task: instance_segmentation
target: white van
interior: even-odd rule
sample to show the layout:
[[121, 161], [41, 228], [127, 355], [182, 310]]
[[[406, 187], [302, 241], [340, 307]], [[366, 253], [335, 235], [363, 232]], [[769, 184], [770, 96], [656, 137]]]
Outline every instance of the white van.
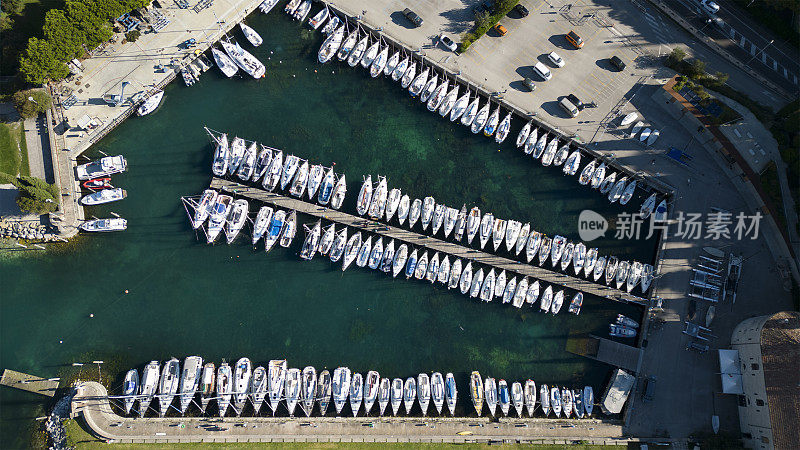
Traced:
[[565, 97], [559, 101], [561, 107], [572, 117], [577, 117], [579, 110], [576, 105], [575, 105]]
[[534, 72], [535, 72], [546, 81], [552, 78], [552, 75], [550, 71], [545, 65], [538, 61], [534, 64], [533, 68]]

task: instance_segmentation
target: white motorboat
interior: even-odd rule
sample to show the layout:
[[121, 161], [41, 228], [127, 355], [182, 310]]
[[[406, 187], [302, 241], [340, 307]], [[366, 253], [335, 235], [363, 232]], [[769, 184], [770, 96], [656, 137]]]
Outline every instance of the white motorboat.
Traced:
[[369, 208], [369, 216], [374, 219], [378, 219], [383, 218], [388, 196], [388, 188], [386, 178], [379, 176], [379, 180], [376, 187], [374, 189]]
[[98, 178], [107, 177], [114, 174], [123, 172], [127, 170], [127, 162], [122, 155], [116, 156], [107, 156], [95, 161], [90, 162], [76, 167], [76, 172], [79, 180], [83, 181]]
[[591, 188], [596, 189], [601, 185], [605, 178], [606, 166], [604, 163], [601, 163], [594, 171], [591, 177], [590, 184]]
[[265, 251], [270, 251], [271, 249], [279, 239], [280, 236], [283, 229], [286, 216], [286, 212], [278, 209], [273, 215], [268, 230], [268, 232], [265, 238]]
[[338, 210], [342, 206], [346, 193], [347, 188], [345, 175], [343, 173], [336, 184], [334, 188], [334, 192], [330, 202], [333, 209]]
[[139, 394], [140, 386], [138, 372], [136, 369], [131, 369], [126, 374], [123, 385], [123, 392], [125, 413], [129, 415], [133, 405]]
[[293, 417], [296, 406], [299, 400], [301, 385], [301, 371], [297, 368], [291, 368], [287, 371], [285, 384], [286, 406], [290, 417]]
[[594, 174], [597, 162], [598, 161], [594, 160], [587, 164], [581, 172], [579, 179], [579, 184], [583, 185], [587, 185], [592, 179], [593, 174]]
[[234, 380], [232, 371], [229, 365], [225, 361], [218, 367], [216, 379], [217, 383], [216, 389], [219, 417], [224, 417], [230, 404], [230, 402], [234, 392]]
[[266, 172], [262, 181], [262, 185], [267, 191], [272, 192], [278, 185], [282, 176], [284, 162], [283, 159], [283, 154], [281, 150], [277, 150], [273, 157], [269, 167]]
[[354, 417], [358, 415], [361, 405], [363, 401], [364, 393], [364, 383], [363, 376], [359, 373], [354, 373], [352, 377], [350, 388], [349, 398], [352, 412]]
[[287, 360], [270, 360], [267, 369], [268, 380], [269, 404], [274, 417], [280, 402], [284, 397], [284, 392], [287, 374]]
[[604, 178], [599, 187], [600, 194], [607, 195], [612, 188], [616, 182], [616, 177], [617, 175], [614, 171]]
[[80, 200], [80, 204], [88, 206], [103, 204], [125, 199], [128, 193], [122, 188], [111, 188], [109, 189], [103, 189], [84, 196]]
[[377, 269], [382, 260], [384, 249], [383, 244], [382, 237], [379, 237], [377, 242], [373, 245], [370, 253], [368, 258], [367, 267], [373, 270]]
[[517, 285], [515, 289], [512, 301], [512, 305], [517, 308], [521, 308], [525, 300], [529, 285], [528, 277], [524, 277]]
[[487, 377], [484, 383], [484, 389], [486, 401], [487, 406], [491, 415], [494, 416], [496, 412], [496, 408], [498, 400], [498, 394], [496, 380], [491, 377]]
[[507, 224], [505, 236], [506, 249], [510, 252], [515, 248], [518, 238], [519, 238], [522, 225], [521, 222], [513, 220], [509, 220]]
[[507, 221], [502, 219], [496, 218], [494, 222], [493, 230], [492, 235], [492, 239], [495, 252], [498, 250], [503, 241], [506, 237], [506, 230], [508, 225]]
[[385, 46], [378, 54], [378, 56], [374, 60], [369, 68], [371, 77], [374, 78], [383, 73], [386, 66], [388, 62], [389, 54], [389, 47]]
[[[390, 56], [383, 70], [383, 76], [392, 76], [400, 61], [400, 52], [395, 50], [395, 53]], [[403, 72], [407, 67], [403, 67]]]
[[266, 174], [271, 164], [273, 158], [272, 149], [261, 145], [261, 150], [256, 159], [254, 168], [253, 173], [250, 179], [251, 181], [256, 182], [260, 181]]
[[489, 118], [490, 110], [490, 101], [480, 109], [475, 116], [473, 121], [470, 127], [473, 134], [476, 134], [483, 130]]
[[619, 202], [622, 205], [626, 205], [631, 199], [635, 191], [637, 183], [636, 180], [632, 180], [626, 187], [620, 197]]
[[439, 230], [443, 224], [446, 214], [447, 209], [448, 209], [446, 205], [440, 203], [435, 206], [433, 215], [432, 226], [432, 235], [436, 235]]
[[207, 230], [207, 243], [211, 244], [214, 242], [225, 225], [228, 216], [232, 207], [233, 199], [231, 196], [221, 194], [217, 196], [212, 212], [209, 217], [209, 222]]
[[180, 376], [180, 365], [178, 360], [173, 357], [163, 366], [159, 383], [159, 394], [158, 398], [159, 402], [159, 413], [160, 417], [164, 417], [174, 398], [179, 386]]
[[296, 211], [293, 210], [286, 219], [280, 239], [279, 244], [281, 247], [288, 248], [295, 236], [297, 229], [297, 224]]
[[332, 392], [337, 416], [339, 414], [340, 414], [349, 396], [351, 385], [351, 372], [349, 368], [345, 367], [338, 367], [334, 372], [332, 382]]
[[256, 79], [264, 77], [266, 70], [264, 64], [251, 54], [240, 47], [237, 43], [232, 43], [221, 39], [220, 43], [225, 51], [239, 68]]
[[496, 130], [499, 120], [500, 110], [499, 106], [495, 110], [495, 111], [490, 114], [483, 129], [484, 135], [488, 137], [492, 136]]
[[437, 413], [441, 415], [442, 409], [444, 405], [445, 397], [445, 384], [443, 376], [440, 372], [434, 372], [431, 376], [430, 380], [431, 388], [431, 399], [437, 411]]
[[212, 164], [212, 173], [217, 176], [220, 177], [224, 176], [228, 170], [228, 165], [230, 157], [229, 152], [229, 146], [226, 134], [222, 134], [217, 140], [217, 145], [215, 149], [215, 153]]
[[370, 207], [372, 199], [372, 191], [373, 187], [371, 175], [367, 175], [365, 179], [359, 192], [358, 200], [356, 205], [357, 213], [362, 216], [367, 213], [367, 212]]
[[467, 295], [469, 292], [472, 282], [473, 275], [472, 268], [472, 262], [470, 261], [462, 269], [460, 278], [458, 282], [459, 289], [462, 294]]
[[235, 137], [231, 144], [228, 165], [228, 174], [233, 175], [237, 170], [244, 156], [247, 149], [245, 141], [241, 138]]
[[493, 229], [495, 225], [495, 221], [494, 217], [492, 213], [486, 213], [481, 220], [480, 225], [480, 247], [484, 248], [492, 234]]
[[524, 389], [524, 401], [527, 412], [529, 417], [533, 417], [532, 416], [535, 410], [536, 402], [536, 397], [537, 393], [535, 381], [528, 379], [525, 384]]
[[483, 269], [479, 267], [478, 271], [473, 273], [472, 282], [470, 288], [470, 297], [473, 298], [479, 297], [482, 286], [485, 278], [484, 276]]
[[312, 0], [304, 0], [302, 4], [296, 9], [292, 15], [294, 19], [299, 21], [301, 23], [303, 22], [310, 12], [312, 5]]
[[405, 382], [403, 389], [403, 400], [407, 416], [409, 415], [413, 406], [417, 391], [416, 384], [416, 380], [412, 377], [408, 377]]
[[512, 114], [513, 113], [509, 112], [507, 114], [498, 126], [495, 136], [495, 141], [499, 144], [505, 141], [510, 131]]
[[[409, 92], [412, 97], [416, 97], [422, 90], [427, 83], [428, 77], [430, 70], [429, 68], [426, 68], [414, 78], [408, 87]], [[435, 80], [435, 73], [433, 76]], [[405, 75], [403, 82], [405, 82]]]
[[438, 85], [438, 75], [434, 72], [431, 77], [427, 82], [421, 92], [419, 98], [422, 103], [427, 103], [428, 100], [433, 94], [435, 92]]
[[357, 257], [362, 246], [362, 242], [361, 233], [357, 232], [348, 240], [344, 250], [344, 260], [343, 264], [342, 271], [345, 271], [349, 266]]
[[417, 378], [417, 397], [423, 416], [427, 416], [427, 410], [429, 405], [431, 394], [431, 385], [429, 376], [425, 373], [420, 373]]
[[336, 54], [338, 59], [342, 61], [346, 59], [354, 48], [358, 40], [359, 32], [358, 27], [348, 34], [339, 48]]
[[525, 294], [525, 303], [533, 306], [538, 299], [540, 291], [540, 281], [536, 280], [529, 285], [527, 290]]
[[263, 42], [262, 37], [252, 28], [247, 25], [243, 22], [240, 22], [240, 28], [246, 38], [252, 45], [256, 47], [260, 46]]
[[270, 12], [278, 2], [280, 0], [265, 0], [260, 4], [259, 9], [260, 9], [262, 13], [266, 14]]
[[416, 78], [416, 74], [417, 67], [416, 62], [411, 62], [409, 66], [402, 75], [400, 79], [400, 84], [403, 89], [408, 89], [412, 82]]
[[226, 77], [230, 78], [234, 76], [239, 70], [238, 66], [234, 62], [227, 54], [213, 46], [211, 49], [213, 57], [217, 65]]
[[[344, 38], [345, 25], [343, 24], [331, 34], [328, 37], [323, 43], [318, 53], [318, 61], [323, 64], [329, 61], [340, 47]], [[323, 11], [327, 11], [326, 7]]]
[[252, 364], [249, 358], [243, 357], [238, 360], [235, 366], [234, 373], [234, 387], [233, 406], [237, 416], [241, 415], [248, 397], [248, 392], [250, 385], [250, 379], [252, 375]]
[[486, 276], [483, 281], [480, 291], [480, 299], [485, 302], [489, 302], [493, 299], [494, 295], [495, 289], [496, 276], [493, 267]]
[[180, 379], [179, 394], [180, 412], [183, 415], [197, 392], [199, 384], [201, 380], [201, 375], [203, 367], [203, 359], [198, 356], [190, 356], [185, 359], [183, 372]]
[[262, 365], [253, 370], [251, 378], [251, 383], [249, 389], [249, 396], [253, 406], [254, 414], [259, 414], [262, 406], [268, 393], [268, 382], [267, 371]]
[[308, 21], [308, 26], [315, 30], [319, 28], [328, 18], [330, 13], [329, 8], [326, 6]]
[[233, 242], [243, 227], [247, 219], [249, 209], [249, 205], [247, 201], [243, 199], [238, 199], [233, 202], [228, 216], [226, 221], [225, 228], [226, 239], [228, 244]]
[[[424, 198], [422, 206], [421, 217], [421, 221], [423, 230], [427, 230], [428, 226], [431, 224], [434, 213], [435, 205], [435, 199], [430, 196]], [[412, 209], [413, 211], [413, 204]]]
[[306, 227], [307, 234], [306, 238], [301, 249], [300, 255], [301, 259], [307, 260], [311, 260], [317, 252], [321, 235], [321, 221], [319, 221], [310, 229]]
[[245, 152], [239, 165], [237, 172], [237, 176], [243, 181], [249, 180], [252, 176], [255, 169], [257, 155], [257, 143], [253, 141]]
[[364, 385], [364, 403], [365, 415], [369, 415], [371, 409], [378, 397], [381, 381], [379, 373], [376, 371], [372, 370], [367, 373], [367, 376]]
[[542, 234], [536, 231], [532, 231], [529, 237], [525, 246], [526, 252], [526, 261], [530, 263], [534, 260], [534, 258], [538, 252], [542, 241]]
[[142, 372], [141, 386], [142, 386], [139, 392], [139, 417], [144, 417], [145, 414], [153, 401], [153, 397], [158, 389], [158, 382], [161, 371], [161, 364], [157, 361], [150, 361], [144, 368]]
[[380, 41], [377, 41], [370, 45], [364, 53], [362, 59], [361, 57], [360, 63], [363, 68], [369, 68], [376, 59], [378, 55], [380, 48]]
[[613, 187], [609, 191], [608, 196], [608, 200], [613, 203], [619, 200], [622, 195], [623, 191], [625, 188], [628, 177], [624, 175], [621, 179], [617, 180]]
[[462, 117], [468, 106], [470, 101], [470, 93], [468, 89], [462, 96], [457, 99], [450, 111], [449, 117], [451, 122], [453, 122]]
[[139, 107], [137, 110], [137, 116], [144, 116], [149, 114], [156, 110], [160, 104], [163, 98], [164, 94], [163, 90], [157, 90], [149, 96]]
[[290, 195], [300, 198], [302, 198], [308, 185], [309, 175], [310, 166], [307, 160], [303, 160], [296, 172], [295, 176], [291, 184], [289, 191]]
[[407, 244], [400, 245], [395, 253], [392, 263], [392, 275], [395, 279], [399, 273], [403, 270], [408, 259], [408, 248]]
[[294, 14], [299, 7], [302, 1], [303, 0], [289, 0], [289, 1], [285, 7], [285, 12], [290, 16]]
[[303, 369], [301, 376], [300, 391], [300, 405], [307, 417], [310, 417], [315, 403], [317, 390], [317, 376], [316, 369], [312, 366], [308, 366]]
[[541, 162], [543, 166], [550, 166], [554, 160], [557, 149], [558, 143], [558, 139], [559, 138], [555, 137], [551, 140], [550, 140], [546, 147], [546, 149], [542, 156]]

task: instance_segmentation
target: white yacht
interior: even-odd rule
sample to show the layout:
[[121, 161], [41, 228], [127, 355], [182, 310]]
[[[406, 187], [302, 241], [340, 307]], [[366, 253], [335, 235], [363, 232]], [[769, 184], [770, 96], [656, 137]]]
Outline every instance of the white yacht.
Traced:
[[179, 361], [175, 358], [171, 358], [163, 367], [159, 383], [159, 405], [160, 407], [159, 414], [162, 418], [166, 413], [172, 402], [179, 386], [180, 376], [180, 366]]
[[240, 22], [240, 28], [244, 35], [251, 44], [256, 47], [260, 46], [263, 42], [262, 37], [252, 28], [247, 25], [243, 22]]
[[160, 104], [163, 98], [164, 94], [163, 90], [157, 90], [152, 94], [141, 104], [137, 110], [137, 116], [144, 116], [149, 114], [156, 110]]
[[77, 166], [76, 170], [79, 180], [83, 181], [102, 177], [106, 177], [118, 173], [124, 172], [127, 168], [127, 162], [122, 155], [116, 156], [107, 156], [92, 162]]
[[243, 49], [236, 43], [221, 40], [220, 43], [230, 58], [244, 71], [256, 79], [264, 77], [266, 70], [264, 64], [261, 62], [251, 54]]
[[183, 415], [197, 392], [201, 379], [201, 375], [203, 367], [203, 359], [199, 356], [190, 356], [185, 359], [183, 372], [180, 381], [179, 393], [180, 411]]
[[212, 47], [211, 49], [213, 57], [217, 65], [226, 77], [230, 78], [234, 76], [238, 71], [238, 67], [229, 56], [222, 51], [216, 48], [217, 47]]
[[125, 199], [128, 193], [122, 188], [112, 188], [110, 189], [104, 189], [85, 196], [80, 199], [80, 203], [87, 206], [103, 204]]

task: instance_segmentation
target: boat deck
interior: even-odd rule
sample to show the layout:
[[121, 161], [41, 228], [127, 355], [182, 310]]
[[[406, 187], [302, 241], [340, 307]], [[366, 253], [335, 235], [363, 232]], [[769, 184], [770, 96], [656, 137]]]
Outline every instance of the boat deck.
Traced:
[[23, 373], [8, 369], [4, 369], [2, 376], [0, 380], [0, 385], [11, 387], [37, 394], [53, 397], [59, 385], [59, 379], [47, 379], [36, 376]]
[[240, 196], [271, 204], [281, 208], [293, 210], [350, 227], [401, 241], [416, 247], [422, 247], [459, 258], [536, 279], [553, 285], [617, 301], [645, 304], [647, 300], [617, 289], [526, 263], [487, 253], [477, 249], [468, 248], [453, 242], [446, 241], [380, 222], [356, 216], [329, 208], [263, 190], [220, 178], [214, 177], [211, 182], [211, 189], [224, 190]]

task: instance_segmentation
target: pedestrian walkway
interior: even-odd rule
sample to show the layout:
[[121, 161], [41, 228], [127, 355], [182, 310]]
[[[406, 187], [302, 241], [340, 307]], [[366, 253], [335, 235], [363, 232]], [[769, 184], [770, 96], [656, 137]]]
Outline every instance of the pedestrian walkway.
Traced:
[[46, 119], [46, 115], [41, 114], [34, 118], [25, 119], [23, 123], [24, 127], [30, 173], [31, 176], [44, 180], [49, 183], [54, 183], [55, 179], [51, 155]]

